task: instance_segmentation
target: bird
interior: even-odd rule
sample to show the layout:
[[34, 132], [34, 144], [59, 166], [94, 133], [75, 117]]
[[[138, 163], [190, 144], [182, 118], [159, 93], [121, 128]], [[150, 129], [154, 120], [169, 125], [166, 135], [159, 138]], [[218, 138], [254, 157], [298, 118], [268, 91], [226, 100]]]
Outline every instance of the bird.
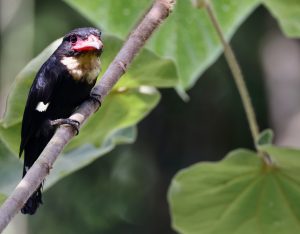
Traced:
[[[58, 47], [40, 68], [35, 77], [29, 91], [23, 115], [21, 131], [21, 138], [19, 156], [21, 157], [24, 151], [23, 178], [30, 168], [35, 162], [54, 134], [57, 127], [63, 124], [67, 124], [74, 128], [78, 132], [79, 122], [68, 118], [76, 109], [80, 104], [86, 100], [91, 99], [100, 103], [100, 96], [95, 94], [91, 94], [91, 90], [95, 84], [98, 76], [101, 70], [100, 56], [103, 50], [103, 43], [101, 37], [101, 31], [92, 27], [86, 27], [75, 29], [66, 34]], [[28, 214], [33, 215], [42, 203], [42, 183], [34, 193], [29, 198], [21, 210], [22, 214]]]

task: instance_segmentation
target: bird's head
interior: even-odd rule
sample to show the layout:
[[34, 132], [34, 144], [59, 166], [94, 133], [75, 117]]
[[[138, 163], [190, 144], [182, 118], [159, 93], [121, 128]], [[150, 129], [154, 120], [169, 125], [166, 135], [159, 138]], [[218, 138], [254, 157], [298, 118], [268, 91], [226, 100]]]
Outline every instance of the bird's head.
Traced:
[[79, 28], [75, 29], [70, 32], [64, 37], [62, 42], [54, 54], [59, 58], [60, 63], [64, 65], [67, 70], [74, 80], [81, 81], [86, 81], [90, 84], [94, 84], [95, 81], [101, 69], [101, 63], [99, 58], [102, 52], [103, 48], [103, 44], [101, 40], [101, 32], [97, 29], [89, 27], [85, 28]]
[[101, 40], [101, 33], [98, 29], [90, 27], [85, 27], [87, 28], [78, 28], [73, 30], [66, 35], [63, 39], [62, 43], [58, 49], [58, 50], [62, 55], [67, 56], [79, 56], [83, 54], [91, 53], [99, 55], [102, 53], [103, 48], [103, 44]]

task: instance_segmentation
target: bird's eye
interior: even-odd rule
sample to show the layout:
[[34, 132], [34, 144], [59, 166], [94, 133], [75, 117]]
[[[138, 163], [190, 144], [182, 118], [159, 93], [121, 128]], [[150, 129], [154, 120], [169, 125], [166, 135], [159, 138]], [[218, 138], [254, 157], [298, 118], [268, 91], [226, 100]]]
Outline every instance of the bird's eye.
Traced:
[[71, 35], [73, 36], [70, 36], [70, 42], [73, 44], [77, 42], [77, 37], [75, 35]]

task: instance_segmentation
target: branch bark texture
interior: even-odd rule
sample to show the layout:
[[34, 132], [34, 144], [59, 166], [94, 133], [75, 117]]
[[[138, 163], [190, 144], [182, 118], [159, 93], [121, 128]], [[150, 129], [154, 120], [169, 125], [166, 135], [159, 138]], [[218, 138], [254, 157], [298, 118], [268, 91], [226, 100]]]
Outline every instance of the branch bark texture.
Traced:
[[[127, 68], [152, 34], [162, 21], [167, 18], [175, 4], [175, 0], [156, 0], [144, 17], [132, 32], [115, 58], [110, 65], [97, 85], [93, 88], [92, 93], [102, 96], [100, 97], [102, 102], [120, 78], [126, 71]], [[0, 209], [0, 231], [1, 233], [15, 215], [23, 206], [27, 200], [49, 173], [55, 161], [64, 148], [67, 143], [74, 137], [75, 133], [73, 129], [67, 126], [61, 126], [57, 131], [37, 160], [12, 193], [3, 204]], [[83, 103], [75, 113], [69, 118], [79, 121], [81, 125], [99, 108], [99, 104], [90, 100]]]

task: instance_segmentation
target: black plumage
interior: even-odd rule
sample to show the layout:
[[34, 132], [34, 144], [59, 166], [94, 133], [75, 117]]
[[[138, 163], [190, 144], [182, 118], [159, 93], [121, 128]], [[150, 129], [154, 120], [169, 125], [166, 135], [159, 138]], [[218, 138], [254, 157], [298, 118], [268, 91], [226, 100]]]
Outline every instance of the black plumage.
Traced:
[[[20, 156], [24, 153], [24, 158], [23, 177], [36, 160], [54, 134], [56, 128], [51, 121], [58, 119], [67, 119], [81, 103], [90, 97], [90, 92], [95, 83], [100, 70], [100, 62], [99, 58], [102, 52], [102, 48], [101, 35], [100, 31], [94, 28], [80, 28], [72, 31], [65, 36], [61, 44], [57, 49], [41, 67], [36, 76], [29, 92], [28, 97], [23, 116], [21, 135]], [[36, 210], [42, 202], [41, 188], [42, 184], [28, 200], [21, 211], [25, 214], [34, 214]]]

